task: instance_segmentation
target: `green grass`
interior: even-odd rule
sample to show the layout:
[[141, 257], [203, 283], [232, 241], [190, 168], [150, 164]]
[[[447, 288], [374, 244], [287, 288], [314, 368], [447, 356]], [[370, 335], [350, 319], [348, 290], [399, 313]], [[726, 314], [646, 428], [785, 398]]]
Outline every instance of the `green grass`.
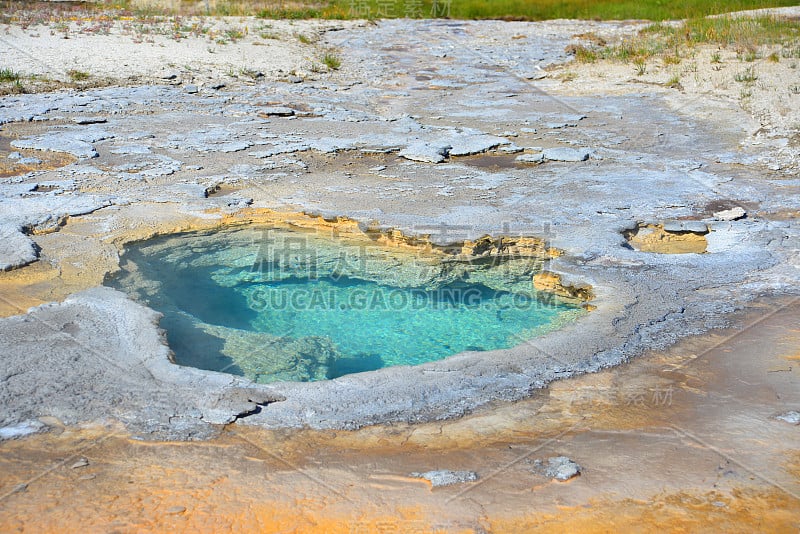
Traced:
[[[665, 65], [680, 63], [681, 52], [702, 44], [709, 44], [723, 48], [732, 47], [742, 61], [753, 62], [759, 59], [759, 47], [780, 45], [783, 58], [800, 52], [800, 21], [764, 16], [755, 18], [736, 17], [699, 18], [689, 19], [679, 24], [656, 23], [649, 25], [636, 36], [625, 40], [618, 44], [602, 46], [592, 45], [572, 45], [569, 50], [574, 53], [577, 61], [592, 62], [601, 59], [633, 63], [638, 75], [644, 74], [646, 59], [660, 57]], [[712, 55], [711, 63], [720, 63], [721, 57], [718, 52]]]
[[331, 53], [326, 53], [323, 57], [322, 61], [329, 69], [334, 70], [339, 69], [341, 65], [341, 61], [339, 57]]
[[[322, 18], [328, 19], [379, 18], [429, 18], [539, 20], [566, 18], [610, 20], [615, 19], [643, 19], [656, 21], [691, 18], [739, 10], [796, 5], [796, 0], [688, 0], [678, 1], [656, 0], [414, 0], [299, 0], [216, 0], [207, 11], [205, 0], [183, 0], [174, 7], [141, 6], [134, 0], [115, 0], [111, 2], [101, 2], [85, 8], [100, 11], [115, 9], [142, 16], [153, 17], [168, 15], [256, 16], [271, 19], [299, 19]], [[6, 0], [5, 4], [25, 8], [26, 0]]]
[[638, 19], [657, 20], [689, 18], [740, 10], [770, 7], [796, 5], [795, 0], [730, 0], [723, 2], [716, 0], [690, 0], [669, 2], [662, 0], [453, 0], [423, 0], [418, 4], [406, 1], [388, 2], [384, 0], [367, 0], [363, 2], [353, 2], [349, 0], [333, 0], [326, 8], [338, 12], [344, 12], [347, 18], [391, 18], [399, 17], [424, 18], [487, 19], [526, 20], [544, 20], [560, 18], [585, 19]]
[[18, 82], [20, 78], [20, 74], [13, 70], [9, 68], [2, 68], [0, 71], [0, 82]]
[[750, 84], [759, 79], [753, 67], [748, 67], [748, 68], [734, 76], [734, 80], [741, 83]]

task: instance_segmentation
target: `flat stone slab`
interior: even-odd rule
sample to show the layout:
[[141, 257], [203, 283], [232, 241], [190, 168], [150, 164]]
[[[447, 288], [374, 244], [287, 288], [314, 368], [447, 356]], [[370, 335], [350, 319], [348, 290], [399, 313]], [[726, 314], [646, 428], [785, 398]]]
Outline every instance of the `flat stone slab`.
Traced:
[[559, 147], [557, 148], [548, 148], [543, 151], [544, 158], [551, 161], [574, 162], [580, 162], [588, 160], [592, 152], [590, 149], [579, 149], [564, 147]]
[[413, 161], [429, 163], [440, 163], [446, 160], [451, 147], [450, 145], [433, 145], [426, 143], [415, 143], [400, 151], [399, 155], [404, 158]]

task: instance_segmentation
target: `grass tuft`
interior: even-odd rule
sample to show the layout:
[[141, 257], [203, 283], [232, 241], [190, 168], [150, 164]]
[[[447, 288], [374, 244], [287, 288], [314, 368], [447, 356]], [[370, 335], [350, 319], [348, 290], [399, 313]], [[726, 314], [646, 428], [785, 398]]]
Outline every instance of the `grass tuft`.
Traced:
[[339, 57], [334, 54], [330, 53], [326, 53], [323, 57], [322, 61], [329, 69], [334, 70], [338, 70], [341, 66], [341, 61]]
[[70, 77], [72, 81], [84, 81], [90, 78], [90, 74], [87, 72], [73, 69], [67, 71], [68, 76]]
[[734, 80], [741, 83], [750, 84], [756, 81], [758, 78], [753, 67], [752, 66], [739, 73], [734, 76]]
[[20, 74], [13, 70], [9, 68], [2, 68], [0, 71], [0, 82], [18, 82], [21, 78]]

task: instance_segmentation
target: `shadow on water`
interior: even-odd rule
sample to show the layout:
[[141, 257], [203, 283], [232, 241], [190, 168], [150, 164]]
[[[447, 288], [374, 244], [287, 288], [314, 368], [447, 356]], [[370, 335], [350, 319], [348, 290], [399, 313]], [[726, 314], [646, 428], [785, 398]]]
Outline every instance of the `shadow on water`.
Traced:
[[209, 334], [200, 328], [192, 321], [182, 314], [165, 314], [160, 323], [160, 327], [166, 331], [168, 343], [173, 352], [176, 364], [207, 370], [223, 372], [240, 376], [244, 376], [244, 372], [234, 362], [231, 358], [223, 354], [224, 340]]
[[359, 356], [336, 359], [329, 369], [327, 376], [330, 380], [336, 378], [349, 374], [377, 370], [385, 367], [385, 363], [379, 355], [375, 354], [360, 354]]

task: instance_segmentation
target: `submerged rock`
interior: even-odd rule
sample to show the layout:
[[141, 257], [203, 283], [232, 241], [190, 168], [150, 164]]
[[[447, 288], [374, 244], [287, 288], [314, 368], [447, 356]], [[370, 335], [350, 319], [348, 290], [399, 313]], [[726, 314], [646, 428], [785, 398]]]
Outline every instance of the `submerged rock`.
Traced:
[[467, 471], [435, 470], [422, 473], [416, 472], [410, 474], [411, 477], [424, 479], [430, 482], [433, 487], [440, 487], [475, 481], [479, 479], [476, 472]]

